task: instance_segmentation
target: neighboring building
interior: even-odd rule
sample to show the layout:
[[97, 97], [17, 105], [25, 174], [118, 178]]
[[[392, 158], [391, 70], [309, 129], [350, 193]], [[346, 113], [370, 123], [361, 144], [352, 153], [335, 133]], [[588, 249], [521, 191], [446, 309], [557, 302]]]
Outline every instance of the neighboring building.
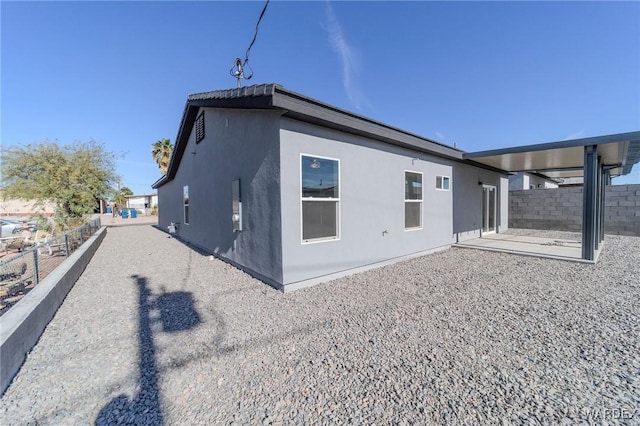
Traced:
[[508, 176], [506, 172], [463, 158], [462, 151], [369, 119], [270, 84], [196, 94], [188, 97], [167, 175], [154, 183], [162, 208], [159, 214], [159, 225], [163, 230], [175, 223], [178, 237], [239, 267], [276, 288], [290, 290], [329, 280], [339, 276], [446, 248], [455, 242], [506, 229], [508, 221]]
[[558, 182], [552, 179], [540, 174], [521, 172], [519, 172], [509, 176], [509, 191], [517, 190], [540, 189], [549, 189], [558, 188]]
[[[583, 178], [584, 177], [581, 176], [577, 177], [569, 177], [561, 178], [559, 183], [559, 187], [576, 186], [583, 186]], [[611, 183], [606, 183], [609, 184]]]
[[[31, 217], [37, 215], [42, 215], [47, 217], [51, 217], [55, 215], [56, 207], [55, 203], [51, 201], [40, 203], [36, 200], [12, 199], [3, 200], [0, 195], [0, 216], [9, 217]], [[95, 205], [94, 213], [104, 213], [106, 210], [107, 201], [98, 199]]]
[[127, 208], [135, 209], [145, 213], [146, 214], [150, 214], [154, 206], [158, 205], [158, 194], [145, 194], [143, 195], [132, 195], [126, 196], [127, 200]]
[[0, 199], [0, 216], [23, 217], [31, 217], [37, 214], [41, 214], [45, 216], [53, 216], [55, 213], [55, 204], [52, 202], [46, 202], [40, 205], [34, 200], [10, 199], [4, 200]]

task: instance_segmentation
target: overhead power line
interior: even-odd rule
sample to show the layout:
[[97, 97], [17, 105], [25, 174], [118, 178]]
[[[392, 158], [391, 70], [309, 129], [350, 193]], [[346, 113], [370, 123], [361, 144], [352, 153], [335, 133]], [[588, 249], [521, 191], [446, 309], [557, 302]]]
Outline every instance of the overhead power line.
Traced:
[[[253, 71], [249, 64], [249, 57], [251, 49], [256, 41], [258, 33], [260, 23], [267, 9], [270, 0], [266, 0], [265, 4], [255, 26], [255, 30], [253, 38], [246, 51], [244, 63], [239, 57], [235, 59], [234, 64], [230, 70], [230, 75], [237, 79], [237, 86], [241, 88], [241, 82], [243, 79], [247, 80], [251, 79], [253, 75]], [[244, 74], [247, 67], [249, 71], [249, 75]]]

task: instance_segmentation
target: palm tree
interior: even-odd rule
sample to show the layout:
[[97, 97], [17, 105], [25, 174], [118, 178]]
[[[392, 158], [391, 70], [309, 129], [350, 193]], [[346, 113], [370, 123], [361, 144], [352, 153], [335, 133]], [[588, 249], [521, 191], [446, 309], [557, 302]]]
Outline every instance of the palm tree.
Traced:
[[153, 144], [152, 155], [154, 160], [158, 165], [162, 174], [166, 175], [171, 157], [172, 153], [173, 147], [169, 139], [163, 139], [157, 141]]

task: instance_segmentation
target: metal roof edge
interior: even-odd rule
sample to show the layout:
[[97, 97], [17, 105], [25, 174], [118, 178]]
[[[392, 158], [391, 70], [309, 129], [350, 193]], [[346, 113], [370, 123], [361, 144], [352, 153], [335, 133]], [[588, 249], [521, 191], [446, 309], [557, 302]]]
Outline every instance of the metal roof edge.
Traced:
[[272, 96], [277, 87], [282, 87], [276, 83], [266, 83], [264, 84], [254, 85], [237, 88], [217, 90], [205, 92], [201, 92], [188, 95], [188, 101], [211, 99], [232, 99], [267, 96]]
[[463, 154], [463, 159], [471, 159], [479, 157], [494, 156], [499, 155], [551, 149], [555, 149], [576, 147], [594, 145], [598, 145], [610, 143], [640, 140], [640, 131], [629, 132], [584, 138], [569, 140], [520, 146], [482, 151], [468, 152]]
[[[344, 131], [350, 127], [358, 134], [366, 133], [370, 137], [389, 143], [397, 145], [394, 141], [423, 150], [428, 150], [450, 158], [461, 159], [464, 151], [445, 144], [387, 124], [352, 112], [320, 101], [287, 89], [280, 85], [274, 85], [273, 106], [286, 110], [285, 116], [291, 116], [296, 119], [300, 119], [304, 117], [311, 117], [328, 127]], [[292, 100], [301, 102], [310, 107], [303, 109], [297, 108]], [[329, 119], [328, 115], [341, 116], [345, 118], [339, 123], [334, 120]], [[387, 132], [386, 136], [379, 131]], [[424, 145], [432, 145], [431, 147]]]
[[156, 189], [163, 185], [167, 182], [169, 181], [166, 175], [164, 175], [152, 184], [151, 187], [154, 189]]
[[466, 159], [463, 159], [459, 160], [454, 160], [459, 163], [483, 169], [502, 174], [507, 176], [512, 174], [511, 172], [480, 163], [472, 160]]

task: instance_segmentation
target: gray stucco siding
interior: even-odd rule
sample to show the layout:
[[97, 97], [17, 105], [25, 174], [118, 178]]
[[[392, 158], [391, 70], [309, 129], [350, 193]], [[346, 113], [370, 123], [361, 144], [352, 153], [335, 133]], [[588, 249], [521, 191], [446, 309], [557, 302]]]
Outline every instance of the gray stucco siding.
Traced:
[[[206, 107], [201, 109], [205, 114], [205, 138], [197, 144], [192, 128], [174, 178], [158, 188], [160, 209], [159, 224], [165, 230], [171, 221], [179, 223], [177, 236], [239, 267], [277, 288], [292, 289], [329, 279], [337, 274], [345, 274], [445, 248], [459, 240], [479, 236], [482, 223], [482, 183], [496, 186], [498, 190], [497, 223], [499, 232], [505, 230], [507, 222], [508, 179], [499, 173], [456, 161], [283, 116], [280, 111], [227, 109]], [[339, 236], [332, 240], [305, 242], [302, 238], [301, 160], [303, 155], [339, 160]], [[405, 229], [405, 172], [419, 173], [422, 177], [421, 228]], [[232, 217], [232, 181], [241, 180], [242, 231], [234, 231]], [[184, 223], [183, 188], [189, 186], [189, 224]], [[438, 189], [435, 182], [438, 176], [450, 177], [449, 190]]]
[[[181, 163], [173, 180], [159, 188], [159, 202], [164, 205], [159, 216], [159, 225], [166, 229], [170, 222], [179, 222], [178, 237], [206, 250], [240, 267], [271, 284], [278, 286], [282, 279], [279, 152], [279, 111], [253, 111], [226, 109], [203, 108], [205, 115], [205, 138], [196, 144], [195, 133], [192, 129]], [[240, 178], [242, 206], [242, 231], [234, 231], [232, 220], [232, 182]], [[184, 184], [189, 186], [189, 224], [184, 224], [182, 194]]]
[[453, 181], [456, 186], [453, 195], [453, 223], [454, 241], [461, 241], [480, 237], [482, 225], [483, 184], [495, 186], [498, 192], [497, 196], [496, 221], [498, 232], [506, 231], [508, 224], [508, 177], [495, 172], [465, 164], [457, 163], [454, 167]]
[[[282, 224], [283, 284], [286, 285], [377, 263], [452, 244], [453, 224], [452, 190], [446, 191], [436, 190], [436, 176], [440, 175], [452, 177], [452, 163], [446, 160], [330, 129], [282, 117], [280, 135], [280, 156], [282, 191]], [[340, 237], [336, 240], [302, 243], [301, 184], [301, 155], [334, 158], [340, 160], [340, 199], [339, 206]], [[422, 172], [423, 189], [422, 229], [405, 230], [404, 215], [404, 171]], [[450, 185], [455, 186], [453, 178]]]
[[158, 189], [158, 202], [159, 206], [158, 213], [158, 227], [166, 231], [169, 224], [173, 221], [175, 221], [178, 216], [177, 210], [180, 207], [176, 201], [178, 196], [173, 195], [173, 189], [178, 185], [174, 185], [174, 181], [170, 181]]

